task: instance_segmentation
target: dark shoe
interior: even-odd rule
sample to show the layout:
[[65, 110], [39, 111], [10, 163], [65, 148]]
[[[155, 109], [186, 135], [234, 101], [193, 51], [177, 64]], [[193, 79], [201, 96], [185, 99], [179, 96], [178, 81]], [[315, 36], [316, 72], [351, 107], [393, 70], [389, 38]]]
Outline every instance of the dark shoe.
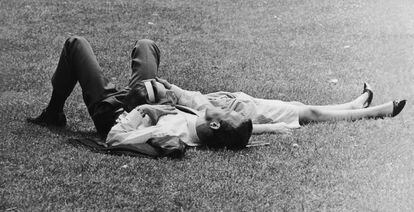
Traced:
[[393, 103], [393, 111], [391, 117], [394, 117], [400, 113], [403, 109], [406, 103], [406, 100], [400, 100], [402, 101], [394, 100]]
[[368, 83], [364, 83], [364, 88], [362, 93], [363, 95], [366, 91], [367, 92], [369, 96], [368, 97], [367, 101], [364, 103], [363, 107], [365, 108], [369, 107], [373, 99], [373, 93], [371, 89], [371, 88]]
[[51, 112], [44, 109], [40, 115], [38, 117], [34, 118], [26, 118], [27, 122], [40, 125], [43, 126], [51, 126], [62, 127], [66, 126], [66, 117], [64, 113], [62, 112]]

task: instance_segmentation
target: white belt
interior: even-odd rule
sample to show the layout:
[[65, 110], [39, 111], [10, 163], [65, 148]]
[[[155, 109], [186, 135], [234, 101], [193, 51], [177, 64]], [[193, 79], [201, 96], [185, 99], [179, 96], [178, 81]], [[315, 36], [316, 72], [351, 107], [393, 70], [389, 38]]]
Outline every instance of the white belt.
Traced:
[[155, 96], [153, 88], [151, 81], [144, 81], [144, 84], [146, 88], [148, 96], [149, 103], [154, 103], [155, 101]]

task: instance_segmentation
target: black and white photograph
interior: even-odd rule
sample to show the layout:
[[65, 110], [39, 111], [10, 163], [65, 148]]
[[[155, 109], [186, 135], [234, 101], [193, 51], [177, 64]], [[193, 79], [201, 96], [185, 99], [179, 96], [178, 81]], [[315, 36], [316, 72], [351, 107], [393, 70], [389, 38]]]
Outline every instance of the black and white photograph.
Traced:
[[414, 0], [105, 0], [0, 0], [0, 169], [0, 211], [318, 211], [414, 211]]

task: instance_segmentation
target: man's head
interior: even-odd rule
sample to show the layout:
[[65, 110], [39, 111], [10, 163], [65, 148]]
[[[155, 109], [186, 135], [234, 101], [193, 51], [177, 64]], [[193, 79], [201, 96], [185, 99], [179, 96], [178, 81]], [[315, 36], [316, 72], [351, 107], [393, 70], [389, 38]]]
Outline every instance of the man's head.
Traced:
[[209, 108], [205, 112], [204, 116], [200, 116], [197, 120], [196, 129], [197, 135], [202, 143], [208, 147], [218, 149], [216, 148], [240, 149], [245, 148], [251, 136], [252, 132], [252, 121], [243, 117], [238, 113], [234, 111], [225, 111], [218, 109]]

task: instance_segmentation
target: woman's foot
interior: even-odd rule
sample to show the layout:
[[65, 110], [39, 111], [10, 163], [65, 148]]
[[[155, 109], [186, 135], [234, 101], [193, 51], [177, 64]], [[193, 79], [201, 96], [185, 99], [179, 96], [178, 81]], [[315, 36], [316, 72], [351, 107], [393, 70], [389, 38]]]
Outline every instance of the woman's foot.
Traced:
[[395, 100], [387, 103], [385, 103], [374, 107], [370, 107], [370, 108], [366, 110], [375, 110], [374, 115], [372, 115], [372, 118], [377, 118], [394, 117], [400, 113], [403, 109], [406, 103], [406, 100], [400, 100], [402, 101]]
[[364, 88], [362, 94], [363, 94], [367, 93], [368, 95], [367, 99], [366, 100], [363, 105], [363, 108], [365, 108], [369, 107], [372, 101], [373, 97], [373, 92], [369, 84], [368, 83], [364, 83]]
[[353, 101], [352, 102], [352, 109], [359, 109], [366, 108], [370, 106], [373, 98], [373, 92], [369, 84], [368, 83], [364, 83], [364, 86], [362, 94], [356, 99]]
[[393, 110], [391, 116], [392, 117], [394, 117], [400, 113], [403, 109], [406, 103], [406, 100], [400, 100], [402, 101], [394, 100], [393, 103]]

